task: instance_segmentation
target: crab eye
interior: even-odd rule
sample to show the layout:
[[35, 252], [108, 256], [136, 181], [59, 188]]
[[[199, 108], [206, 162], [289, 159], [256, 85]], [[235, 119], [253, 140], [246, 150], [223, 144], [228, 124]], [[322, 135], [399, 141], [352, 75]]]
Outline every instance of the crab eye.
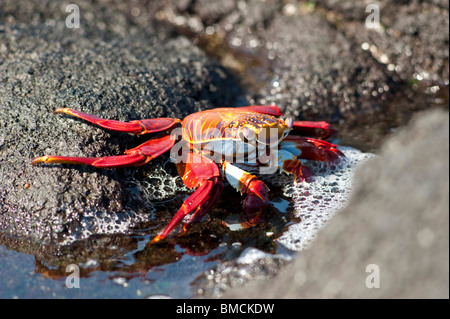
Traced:
[[245, 142], [252, 141], [254, 140], [256, 136], [254, 132], [247, 127], [244, 127], [239, 134], [241, 140]]
[[290, 117], [288, 117], [285, 121], [285, 122], [289, 129], [290, 127], [290, 130], [293, 126], [293, 119]]

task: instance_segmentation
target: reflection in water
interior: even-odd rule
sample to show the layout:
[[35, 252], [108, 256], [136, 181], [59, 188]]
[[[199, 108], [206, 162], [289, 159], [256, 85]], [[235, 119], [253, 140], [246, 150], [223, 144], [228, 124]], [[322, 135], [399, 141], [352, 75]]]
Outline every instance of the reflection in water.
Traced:
[[[241, 197], [232, 189], [226, 187], [220, 200], [205, 221], [193, 225], [185, 235], [178, 237], [174, 236], [156, 244], [149, 244], [150, 240], [164, 225], [164, 221], [154, 224], [144, 223], [135, 228], [130, 235], [96, 235], [84, 240], [76, 241], [69, 245], [42, 245], [22, 239], [16, 239], [0, 234], [0, 243], [10, 250], [33, 255], [35, 260], [35, 281], [41, 276], [55, 281], [58, 287], [64, 286], [64, 281], [70, 273], [66, 271], [66, 267], [71, 264], [78, 265], [82, 284], [92, 278], [100, 282], [114, 282], [113, 287], [122, 286], [131, 281], [142, 290], [148, 290], [158, 294], [166, 294], [176, 297], [192, 297], [195, 290], [192, 283], [206, 271], [220, 264], [237, 259], [246, 248], [254, 247], [271, 254], [277, 253], [277, 246], [273, 240], [281, 235], [285, 226], [295, 220], [289, 199], [285, 199], [274, 189], [271, 195], [272, 206], [267, 210], [264, 222], [256, 226], [238, 231], [232, 231], [224, 225], [223, 220], [239, 220], [240, 216]], [[173, 198], [174, 202], [166, 201], [164, 206], [174, 206], [183, 198]], [[185, 287], [183, 291], [169, 291], [174, 284], [180, 287]], [[58, 297], [62, 297], [69, 291], [66, 289], [59, 292]], [[118, 290], [114, 296], [123, 297]], [[0, 267], [2, 262], [0, 257]]]
[[[353, 172], [357, 165], [371, 156], [348, 147], [340, 147], [346, 156], [340, 164], [306, 163], [316, 175], [313, 182], [294, 185], [291, 176], [277, 174], [260, 176], [269, 186], [271, 204], [265, 212], [263, 221], [255, 226], [247, 228], [239, 227], [243, 217], [241, 210], [243, 197], [230, 187], [225, 187], [216, 205], [203, 221], [195, 224], [182, 236], [173, 236], [154, 244], [150, 244], [151, 240], [166, 224], [188, 193], [182, 192], [169, 199], [157, 202], [152, 201], [152, 213], [148, 220], [138, 224], [126, 233], [92, 235], [67, 244], [45, 245], [21, 239], [16, 239], [0, 234], [0, 243], [9, 249], [35, 256], [35, 274], [22, 284], [31, 287], [44, 280], [48, 291], [59, 297], [69, 298], [74, 296], [73, 289], [66, 289], [65, 280], [69, 274], [66, 267], [72, 264], [78, 266], [81, 286], [78, 297], [101, 298], [132, 298], [159, 295], [166, 295], [176, 298], [189, 298], [199, 294], [206, 296], [218, 296], [229, 287], [257, 277], [265, 278], [277, 273], [280, 265], [288, 260], [294, 252], [302, 249], [312, 241], [318, 231], [347, 200], [350, 193]], [[110, 223], [108, 214], [97, 214], [97, 222]], [[41, 297], [39, 287], [30, 297]], [[3, 266], [0, 257], [0, 272]], [[100, 229], [106, 228], [100, 224]]]
[[[167, 220], [188, 194], [180, 193], [168, 200], [152, 203], [152, 218], [137, 225], [126, 234], [98, 234], [66, 244], [45, 245], [21, 239], [15, 239], [0, 234], [0, 243], [12, 250], [33, 255], [35, 259], [35, 275], [22, 284], [30, 286], [44, 279], [49, 291], [59, 297], [71, 298], [75, 294], [63, 284], [68, 275], [67, 266], [73, 264], [78, 267], [81, 287], [78, 297], [101, 298], [135, 298], [162, 294], [177, 298], [188, 298], [198, 294], [219, 296], [228, 287], [259, 276], [264, 278], [277, 272], [280, 264], [286, 262], [294, 251], [300, 250], [312, 240], [317, 232], [346, 201], [351, 188], [351, 175], [358, 164], [369, 156], [351, 148], [341, 147], [346, 156], [340, 164], [330, 166], [318, 163], [307, 163], [316, 176], [313, 182], [294, 185], [291, 177], [284, 175], [259, 176], [269, 185], [271, 204], [265, 213], [263, 221], [255, 226], [247, 228], [238, 227], [242, 221], [241, 205], [243, 197], [230, 187], [225, 187], [221, 197], [216, 205], [203, 221], [193, 225], [184, 236], [173, 236], [154, 244], [150, 244], [151, 239], [167, 224]], [[41, 297], [39, 289], [31, 293], [31, 297]], [[110, 217], [99, 214], [97, 221]], [[241, 260], [253, 260], [250, 264]], [[0, 270], [3, 265], [0, 257]]]

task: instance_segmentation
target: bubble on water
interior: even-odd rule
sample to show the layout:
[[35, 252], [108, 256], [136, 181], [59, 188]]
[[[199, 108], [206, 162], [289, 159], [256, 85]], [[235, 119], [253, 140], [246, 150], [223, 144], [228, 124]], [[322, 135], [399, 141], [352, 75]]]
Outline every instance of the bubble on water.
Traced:
[[153, 201], [160, 201], [174, 196], [180, 192], [187, 192], [188, 190], [184, 185], [178, 175], [173, 176], [167, 172], [164, 168], [159, 166], [155, 166], [150, 175], [146, 178], [139, 180], [133, 177], [129, 179], [130, 184], [137, 188], [142, 194], [143, 199], [150, 204]]
[[[284, 173], [266, 174], [258, 174], [259, 169], [246, 166], [245, 170], [257, 175], [262, 180], [269, 184], [271, 188], [279, 187], [282, 191], [284, 196], [289, 197], [294, 204], [295, 216], [301, 222], [291, 224], [285, 232], [276, 240], [288, 249], [298, 251], [308, 246], [315, 238], [318, 230], [324, 226], [336, 212], [346, 204], [350, 196], [353, 173], [356, 167], [364, 161], [374, 156], [371, 154], [363, 153], [353, 148], [347, 147], [339, 147], [346, 156], [340, 164], [331, 166], [323, 163], [310, 161], [305, 163], [315, 175], [315, 181], [307, 183], [294, 184], [292, 177]], [[131, 196], [136, 196], [133, 200], [143, 205], [145, 214], [126, 208], [120, 212], [112, 212], [100, 207], [88, 208], [62, 238], [62, 244], [69, 244], [77, 240], [85, 239], [93, 235], [104, 234], [130, 234], [135, 226], [152, 218], [153, 207], [155, 202], [166, 200], [171, 198], [180, 192], [184, 193], [189, 192], [177, 175], [166, 171], [163, 166], [155, 165], [145, 178], [136, 178], [131, 176], [127, 181]]]
[[307, 162], [306, 165], [311, 169], [315, 176], [314, 181], [310, 183], [303, 182], [298, 184], [290, 182], [285, 182], [283, 188], [283, 195], [291, 197], [294, 204], [294, 216], [300, 219], [300, 223], [294, 223], [276, 240], [287, 248], [291, 250], [299, 251], [306, 248], [315, 238], [317, 233], [332, 217], [337, 212], [344, 207], [349, 200], [352, 188], [353, 175], [356, 167], [368, 159], [374, 157], [374, 154], [365, 153], [350, 147], [338, 147], [346, 156], [339, 164], [332, 167], [320, 162]]
[[138, 203], [141, 207], [140, 211], [125, 206], [124, 210], [115, 212], [103, 207], [86, 207], [84, 212], [80, 215], [79, 220], [75, 225], [71, 227], [61, 240], [61, 245], [67, 245], [79, 240], [87, 239], [91, 236], [96, 235], [129, 234], [133, 233], [133, 228], [140, 223], [147, 222], [153, 218], [154, 206], [154, 202], [156, 202], [171, 198], [179, 192], [184, 192], [188, 191], [177, 174], [173, 176], [169, 173], [161, 166], [155, 165], [147, 175], [143, 178], [138, 178], [131, 176], [127, 179], [127, 187], [130, 192], [130, 202]]
[[237, 264], [252, 264], [256, 262], [258, 260], [266, 258], [278, 258], [286, 260], [291, 260], [291, 257], [287, 255], [279, 254], [270, 254], [262, 251], [256, 248], [250, 247], [244, 250], [241, 254], [237, 260]]
[[108, 211], [104, 208], [95, 208], [91, 209], [86, 209], [84, 213], [79, 218], [78, 226], [69, 227], [68, 234], [64, 235], [60, 242], [61, 245], [68, 245], [76, 241], [86, 239], [94, 235], [123, 234], [129, 234], [137, 224], [148, 220], [149, 216], [145, 214], [140, 214], [127, 210], [120, 212], [114, 212]]
[[331, 165], [322, 162], [301, 160], [303, 164], [311, 169], [314, 175], [314, 181], [310, 183], [304, 182], [298, 184], [294, 184], [292, 175], [277, 172], [273, 174], [258, 174], [260, 168], [236, 164], [247, 171], [258, 176], [258, 178], [268, 184], [270, 188], [281, 187], [283, 196], [291, 198], [294, 205], [294, 215], [301, 221], [298, 223], [294, 223], [278, 238], [278, 242], [282, 244], [291, 250], [299, 251], [307, 247], [315, 238], [317, 233], [331, 218], [335, 213], [345, 206], [349, 199], [351, 193], [354, 170], [365, 161], [375, 156], [375, 154], [365, 153], [351, 147], [339, 146], [339, 149], [345, 154], [340, 163]]

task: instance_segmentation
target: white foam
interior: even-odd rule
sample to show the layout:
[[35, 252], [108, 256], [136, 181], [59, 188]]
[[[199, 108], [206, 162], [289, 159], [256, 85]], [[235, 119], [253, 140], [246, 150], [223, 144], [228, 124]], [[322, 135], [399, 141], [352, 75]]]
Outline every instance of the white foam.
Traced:
[[297, 184], [286, 182], [283, 185], [283, 192], [285, 196], [292, 197], [294, 203], [295, 213], [295, 217], [299, 218], [301, 222], [290, 225], [287, 231], [276, 240], [290, 250], [299, 251], [308, 247], [315, 238], [318, 232], [332, 217], [337, 212], [346, 205], [350, 197], [352, 186], [353, 176], [355, 168], [368, 159], [374, 156], [373, 154], [365, 153], [350, 147], [338, 147], [346, 156], [338, 165], [327, 167], [324, 163], [310, 161], [306, 163], [315, 175], [315, 180], [309, 184], [305, 182]]
[[[290, 227], [276, 240], [290, 250], [298, 251], [307, 247], [314, 239], [317, 233], [330, 219], [333, 215], [347, 203], [351, 190], [353, 173], [355, 168], [364, 161], [373, 156], [373, 154], [363, 153], [351, 147], [339, 147], [347, 157], [333, 169], [322, 163], [310, 161], [305, 164], [315, 173], [315, 182], [294, 184], [292, 177], [285, 174], [257, 175], [261, 180], [266, 181], [273, 186], [282, 187], [284, 196], [291, 197], [294, 203], [295, 217], [301, 219], [299, 223], [290, 225]], [[65, 236], [61, 244], [69, 244], [77, 240], [85, 239], [95, 234], [128, 234], [134, 226], [151, 218], [151, 214], [140, 214], [129, 210], [113, 213], [101, 208], [92, 209], [88, 209], [80, 218], [79, 225]], [[153, 203], [171, 198], [180, 192], [188, 191], [178, 176], [173, 176], [161, 167], [156, 165], [147, 178], [139, 179], [132, 177], [128, 178], [129, 187], [136, 187], [139, 191], [139, 200], [146, 206], [149, 213], [154, 210]], [[257, 168], [247, 168], [247, 171], [257, 170]]]
[[271, 254], [252, 247], [249, 247], [244, 250], [239, 257], [236, 262], [241, 265], [248, 264], [252, 264], [261, 259], [268, 258], [278, 258], [289, 261], [291, 258], [290, 256], [282, 254]]
[[188, 190], [184, 185], [178, 175], [174, 176], [171, 175], [160, 166], [155, 166], [150, 175], [146, 178], [139, 180], [133, 177], [129, 177], [129, 182], [136, 187], [142, 192], [142, 197], [147, 203], [151, 203], [153, 201], [159, 201], [175, 196], [179, 192], [187, 192]]
[[86, 239], [93, 235], [120, 234], [129, 234], [131, 229], [138, 223], [146, 221], [147, 216], [135, 213], [131, 211], [115, 212], [110, 212], [105, 209], [96, 208], [91, 210], [87, 210], [80, 216], [79, 225], [70, 229], [68, 234], [65, 234], [59, 243], [61, 245], [68, 245], [76, 241]]
[[120, 212], [113, 212], [101, 207], [89, 208], [80, 216], [79, 225], [69, 231], [60, 242], [61, 245], [67, 245], [79, 240], [86, 239], [93, 235], [128, 234], [133, 233], [133, 227], [142, 222], [146, 222], [152, 218], [152, 212], [154, 211], [153, 202], [161, 201], [175, 196], [178, 191], [188, 191], [178, 176], [173, 176], [166, 172], [163, 167], [155, 165], [155, 166], [146, 178], [140, 179], [130, 176], [127, 181], [127, 187], [131, 190], [135, 188], [139, 191], [131, 196], [136, 196], [135, 200], [142, 204], [145, 208], [145, 214], [139, 213], [127, 208]]

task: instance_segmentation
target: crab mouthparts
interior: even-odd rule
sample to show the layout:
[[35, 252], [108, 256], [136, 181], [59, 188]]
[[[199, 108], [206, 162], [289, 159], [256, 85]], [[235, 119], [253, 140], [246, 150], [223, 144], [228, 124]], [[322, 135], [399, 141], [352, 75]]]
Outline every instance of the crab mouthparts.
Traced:
[[240, 134], [241, 140], [248, 143], [253, 144], [258, 143], [268, 145], [276, 145], [288, 135], [290, 128], [282, 126], [271, 126], [269, 127], [265, 127], [257, 129], [256, 128], [252, 129], [248, 127], [243, 128]]

